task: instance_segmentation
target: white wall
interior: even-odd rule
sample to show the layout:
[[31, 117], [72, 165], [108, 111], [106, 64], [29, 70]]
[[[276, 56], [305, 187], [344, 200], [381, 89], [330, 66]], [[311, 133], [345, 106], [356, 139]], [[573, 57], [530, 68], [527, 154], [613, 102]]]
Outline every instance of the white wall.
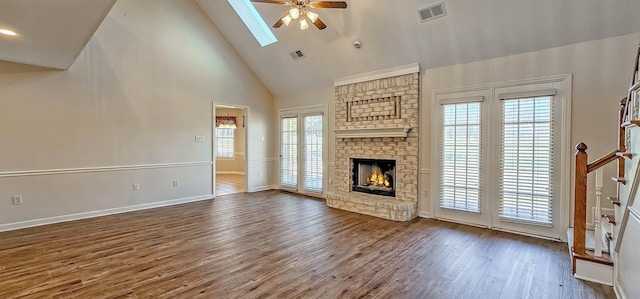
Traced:
[[[40, 219], [136, 205], [153, 205], [163, 201], [179, 199], [190, 200], [212, 197], [212, 153], [213, 101], [249, 106], [248, 164], [256, 173], [249, 182], [248, 190], [260, 189], [271, 184], [275, 153], [261, 138], [273, 139], [274, 113], [272, 96], [197, 5], [191, 1], [151, 0], [119, 0], [69, 71], [49, 70], [0, 61], [0, 211], [0, 230], [41, 223]], [[24, 204], [17, 206], [11, 204], [12, 195], [23, 194]], [[133, 183], [141, 184], [141, 191], [132, 192]], [[195, 135], [205, 136], [205, 142], [195, 142]], [[56, 173], [56, 169], [74, 170], [74, 173]], [[179, 187], [172, 187], [172, 180], [179, 180]]]

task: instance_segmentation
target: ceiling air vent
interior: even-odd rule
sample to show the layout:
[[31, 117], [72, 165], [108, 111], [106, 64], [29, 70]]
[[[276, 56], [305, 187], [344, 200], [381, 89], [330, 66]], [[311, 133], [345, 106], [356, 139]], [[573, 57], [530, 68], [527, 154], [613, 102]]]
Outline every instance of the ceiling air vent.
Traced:
[[446, 11], [445, 9], [444, 2], [443, 2], [421, 9], [418, 11], [420, 18], [421, 22], [425, 22], [436, 18], [441, 17], [446, 15]]
[[295, 51], [290, 53], [291, 57], [295, 60], [300, 59], [305, 57], [305, 54], [301, 51], [303, 50], [297, 50]]

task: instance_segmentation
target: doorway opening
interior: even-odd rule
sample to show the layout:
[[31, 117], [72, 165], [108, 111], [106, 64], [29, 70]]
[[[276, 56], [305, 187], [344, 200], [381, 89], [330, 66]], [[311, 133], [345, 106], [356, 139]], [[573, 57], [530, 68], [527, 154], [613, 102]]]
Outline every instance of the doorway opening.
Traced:
[[215, 105], [214, 137], [214, 145], [215, 171], [213, 175], [213, 181], [215, 188], [215, 195], [218, 196], [246, 192], [247, 186], [246, 166], [247, 162], [246, 155], [247, 109], [244, 107], [229, 105]]

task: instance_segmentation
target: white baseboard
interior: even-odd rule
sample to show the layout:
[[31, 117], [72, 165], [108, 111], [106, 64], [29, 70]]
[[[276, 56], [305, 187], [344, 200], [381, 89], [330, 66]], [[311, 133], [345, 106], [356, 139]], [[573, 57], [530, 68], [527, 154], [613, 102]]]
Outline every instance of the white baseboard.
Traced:
[[617, 298], [618, 299], [627, 299], [626, 295], [625, 294], [617, 280], [615, 282], [614, 280], [614, 285], [613, 287], [615, 294]]
[[143, 204], [130, 206], [121, 207], [102, 210], [79, 213], [53, 217], [25, 221], [5, 224], [0, 225], [0, 232], [20, 229], [51, 224], [90, 218], [128, 212], [155, 208], [193, 202], [212, 199], [214, 198], [213, 194], [207, 194], [203, 195], [170, 200]]
[[246, 191], [250, 193], [253, 192], [257, 192], [271, 190], [279, 190], [279, 186], [275, 185], [267, 185], [265, 186], [260, 186], [251, 188]]
[[419, 217], [424, 218], [433, 218], [433, 216], [431, 212], [423, 211], [419, 211], [418, 214]]
[[245, 172], [239, 171], [216, 171], [216, 175], [245, 175]]

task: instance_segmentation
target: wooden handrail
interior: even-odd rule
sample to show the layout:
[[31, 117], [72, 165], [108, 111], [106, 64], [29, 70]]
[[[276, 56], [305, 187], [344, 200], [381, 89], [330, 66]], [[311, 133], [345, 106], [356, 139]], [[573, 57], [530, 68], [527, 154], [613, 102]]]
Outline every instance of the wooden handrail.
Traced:
[[587, 173], [589, 173], [594, 171], [602, 167], [620, 157], [617, 155], [618, 151], [619, 150], [615, 150], [605, 155], [593, 162], [588, 164], [587, 167]]
[[[573, 225], [574, 229], [573, 240], [573, 257], [586, 255], [585, 242], [586, 244], [586, 226], [587, 204], [587, 177], [588, 173], [592, 172], [618, 159], [618, 177], [614, 178], [621, 182], [619, 178], [623, 178], [625, 174], [625, 164], [624, 157], [628, 155], [625, 142], [627, 122], [630, 122], [629, 117], [629, 96], [620, 101], [619, 115], [619, 128], [617, 149], [605, 155], [588, 164], [587, 144], [581, 143], [575, 146], [577, 150], [576, 154], [574, 208], [574, 220]], [[632, 191], [634, 195], [638, 188], [638, 184], [634, 184]], [[624, 217], [620, 231], [624, 233], [625, 224]], [[618, 239], [616, 245], [616, 250], [618, 250], [620, 245], [620, 240]], [[640, 178], [640, 166], [637, 171]], [[639, 48], [639, 60], [640, 58], [640, 46]], [[618, 186], [618, 194], [620, 188]]]

